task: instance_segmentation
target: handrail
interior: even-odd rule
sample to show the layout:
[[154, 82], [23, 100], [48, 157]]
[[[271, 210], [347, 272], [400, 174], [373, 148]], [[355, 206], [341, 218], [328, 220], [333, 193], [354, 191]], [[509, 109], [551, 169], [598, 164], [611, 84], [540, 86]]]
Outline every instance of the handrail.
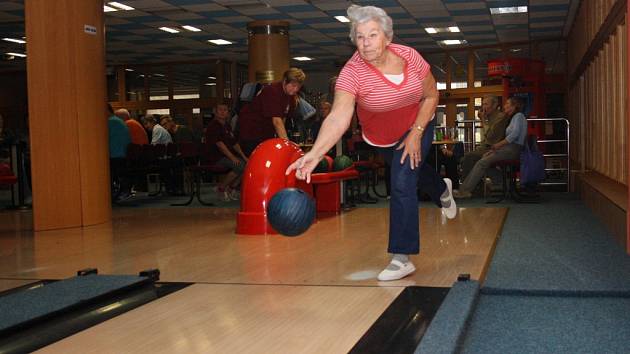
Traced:
[[562, 157], [566, 158], [566, 169], [563, 168], [559, 169], [548, 169], [551, 170], [566, 170], [566, 183], [552, 182], [544, 182], [540, 184], [547, 185], [557, 185], [566, 184], [568, 193], [570, 190], [570, 175], [571, 171], [570, 166], [571, 162], [570, 151], [570, 123], [568, 119], [560, 117], [548, 117], [546, 118], [528, 118], [527, 121], [563, 121], [566, 125], [566, 130], [565, 132], [566, 136], [566, 140], [558, 139], [538, 140], [539, 143], [562, 143], [566, 142], [566, 154], [545, 154], [544, 157]]

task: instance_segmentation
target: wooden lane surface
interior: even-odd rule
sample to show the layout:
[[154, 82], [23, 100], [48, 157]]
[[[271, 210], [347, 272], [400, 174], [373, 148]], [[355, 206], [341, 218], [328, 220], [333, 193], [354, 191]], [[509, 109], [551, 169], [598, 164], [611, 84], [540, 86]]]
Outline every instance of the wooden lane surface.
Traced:
[[[160, 268], [162, 281], [256, 284], [363, 285], [377, 285], [375, 275], [390, 261], [387, 253], [388, 209], [358, 208], [335, 217], [320, 219], [301, 237], [289, 238], [276, 235], [262, 236], [238, 236], [234, 234], [236, 209], [212, 208], [171, 208], [167, 209], [117, 209], [112, 223], [96, 226], [34, 233], [30, 231], [11, 232], [0, 231], [1, 254], [0, 263], [0, 278], [58, 279], [73, 276], [79, 268], [96, 267], [103, 274], [134, 274], [143, 269]], [[479, 279], [501, 228], [507, 209], [493, 208], [462, 208], [455, 220], [445, 220], [437, 208], [421, 208], [421, 254], [411, 257], [417, 269], [415, 274], [400, 281], [385, 283], [394, 286], [420, 285], [425, 286], [451, 286], [459, 273], [470, 273], [473, 279]]]
[[42, 349], [37, 353], [318, 353], [347, 353], [403, 288], [393, 287], [289, 286], [196, 284], [100, 324]]
[[28, 284], [36, 282], [35, 280], [30, 280], [8, 279], [0, 279], [0, 292], [18, 287]]

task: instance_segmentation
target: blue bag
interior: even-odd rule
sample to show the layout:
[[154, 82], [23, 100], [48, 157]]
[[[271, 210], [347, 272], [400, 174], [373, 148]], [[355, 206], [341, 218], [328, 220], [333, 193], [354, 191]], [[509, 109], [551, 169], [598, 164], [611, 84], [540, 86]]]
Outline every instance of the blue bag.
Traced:
[[522, 151], [520, 157], [520, 182], [522, 186], [531, 185], [536, 184], [544, 180], [546, 176], [545, 171], [545, 162], [543, 154], [538, 150], [536, 138], [535, 136], [529, 136]]

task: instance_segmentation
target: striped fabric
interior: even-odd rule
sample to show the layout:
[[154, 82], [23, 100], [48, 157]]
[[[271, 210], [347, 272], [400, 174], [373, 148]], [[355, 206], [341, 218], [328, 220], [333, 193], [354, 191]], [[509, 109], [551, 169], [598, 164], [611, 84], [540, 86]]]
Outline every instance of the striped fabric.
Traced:
[[364, 135], [373, 145], [389, 145], [396, 142], [414, 123], [419, 109], [419, 103], [423, 96], [423, 81], [430, 72], [430, 66], [415, 49], [403, 45], [389, 44], [388, 49], [405, 60], [404, 80], [398, 85], [387, 79], [378, 69], [362, 60], [357, 51], [341, 70], [335, 89], [348, 92], [355, 96], [358, 106], [357, 111]]

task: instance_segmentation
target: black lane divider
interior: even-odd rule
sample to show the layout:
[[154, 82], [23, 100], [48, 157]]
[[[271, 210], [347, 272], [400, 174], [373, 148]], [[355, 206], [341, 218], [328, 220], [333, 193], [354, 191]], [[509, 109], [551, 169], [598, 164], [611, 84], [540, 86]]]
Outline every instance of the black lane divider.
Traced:
[[450, 288], [424, 287], [413, 286], [406, 287], [375, 322], [349, 352], [354, 354], [375, 353], [385, 353], [392, 354], [413, 353], [448, 292]]
[[[89, 298], [80, 298], [76, 303], [68, 305], [62, 308], [51, 306], [51, 313], [45, 313], [38, 311], [33, 312], [34, 317], [26, 320], [21, 319], [29, 309], [16, 308], [14, 312], [20, 320], [13, 320], [14, 324], [10, 327], [6, 326], [0, 331], [0, 353], [22, 353], [31, 352], [131, 310], [138, 307], [191, 285], [193, 283], [156, 283], [157, 277], [145, 274], [141, 276], [137, 282], [111, 290], [106, 290], [101, 293]], [[35, 304], [39, 301], [46, 301], [55, 302], [55, 293], [51, 293], [50, 289], [62, 289], [57, 296], [64, 296], [63, 290], [67, 290], [59, 284], [64, 280], [58, 281], [45, 280], [26, 285], [0, 293], [0, 303], [17, 304], [28, 307], [28, 303]], [[100, 276], [92, 274], [85, 276], [110, 278], [113, 276]], [[48, 293], [46, 297], [39, 298], [37, 293]], [[91, 278], [90, 284], [99, 279]], [[70, 278], [72, 282], [78, 278]], [[20, 298], [28, 300], [20, 302]], [[42, 289], [48, 285], [49, 289]]]

